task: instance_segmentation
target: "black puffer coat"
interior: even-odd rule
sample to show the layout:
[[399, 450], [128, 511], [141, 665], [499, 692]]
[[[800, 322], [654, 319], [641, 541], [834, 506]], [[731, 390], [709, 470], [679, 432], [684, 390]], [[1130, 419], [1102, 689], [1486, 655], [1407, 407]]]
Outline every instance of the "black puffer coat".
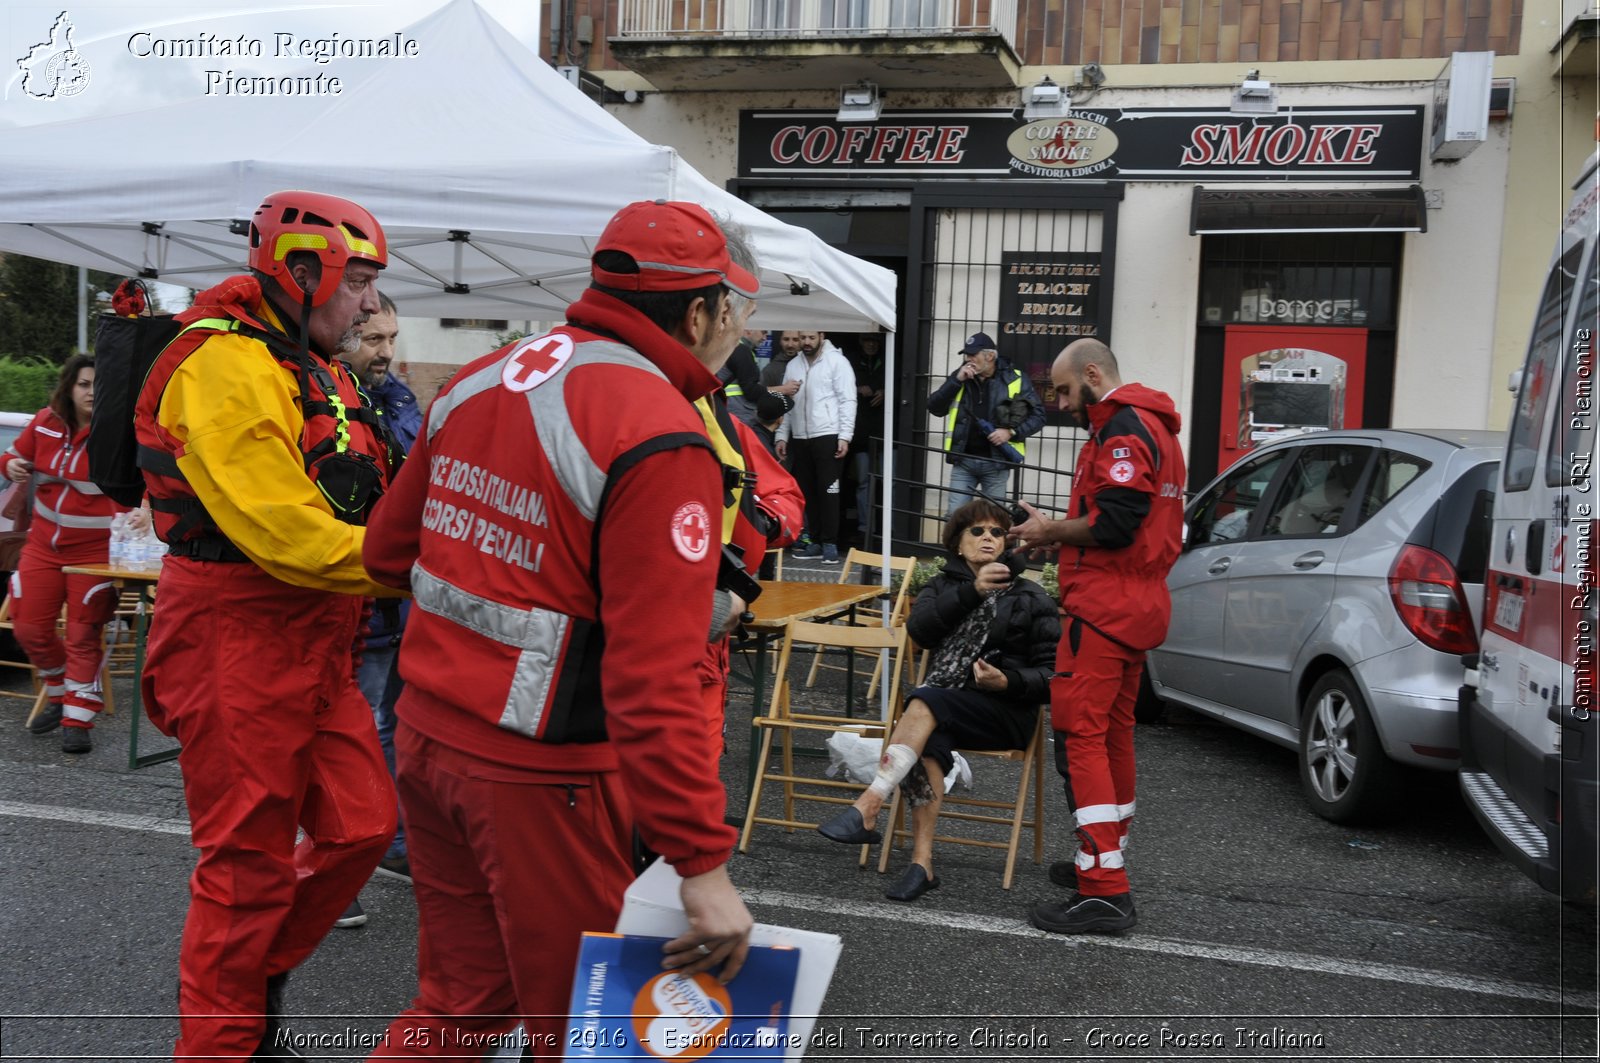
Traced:
[[[984, 642], [984, 652], [998, 648], [1004, 653], [998, 664], [1009, 684], [1002, 698], [1033, 706], [1047, 702], [1061, 629], [1057, 605], [1037, 582], [1019, 577], [998, 597], [996, 617]], [[920, 646], [935, 651], [981, 603], [973, 572], [965, 560], [956, 557], [917, 594], [907, 624], [908, 635]]]

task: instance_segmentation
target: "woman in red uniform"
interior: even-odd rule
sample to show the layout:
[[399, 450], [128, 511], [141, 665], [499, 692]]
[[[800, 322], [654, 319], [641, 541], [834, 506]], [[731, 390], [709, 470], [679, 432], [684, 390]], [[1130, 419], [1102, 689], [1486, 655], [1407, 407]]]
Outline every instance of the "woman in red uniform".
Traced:
[[[50, 704], [29, 727], [36, 734], [47, 733], [63, 723], [62, 751], [83, 754], [91, 749], [90, 731], [101, 706], [102, 629], [114, 614], [118, 596], [115, 584], [100, 577], [64, 573], [63, 567], [107, 563], [112, 517], [126, 509], [102, 494], [89, 479], [86, 448], [93, 400], [94, 363], [88, 356], [75, 355], [67, 360], [47, 408], [40, 410], [5, 453], [4, 473], [11, 482], [34, 481], [33, 520], [10, 589], [15, 634], [46, 686]], [[65, 642], [56, 630], [64, 601], [68, 610]]]

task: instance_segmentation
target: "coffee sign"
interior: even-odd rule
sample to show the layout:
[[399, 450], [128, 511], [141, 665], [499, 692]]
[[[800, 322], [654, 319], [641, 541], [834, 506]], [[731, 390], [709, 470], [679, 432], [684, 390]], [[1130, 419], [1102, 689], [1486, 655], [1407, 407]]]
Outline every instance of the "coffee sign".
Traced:
[[836, 178], [1005, 178], [1061, 180], [1201, 181], [1248, 180], [1419, 180], [1424, 108], [1417, 106], [1292, 108], [1270, 115], [1237, 115], [1223, 109], [1161, 108], [1078, 108], [1059, 118], [1023, 122], [1015, 110], [884, 112], [876, 122], [840, 124], [832, 111], [743, 111], [740, 118], [739, 169], [740, 177], [808, 176]]
[[1010, 165], [1017, 171], [1041, 177], [1057, 177], [1070, 170], [1073, 176], [1089, 176], [1110, 168], [1119, 143], [1116, 134], [1095, 115], [1085, 112], [1070, 112], [1065, 118], [1030, 122], [1008, 136], [1006, 147], [1011, 156]]

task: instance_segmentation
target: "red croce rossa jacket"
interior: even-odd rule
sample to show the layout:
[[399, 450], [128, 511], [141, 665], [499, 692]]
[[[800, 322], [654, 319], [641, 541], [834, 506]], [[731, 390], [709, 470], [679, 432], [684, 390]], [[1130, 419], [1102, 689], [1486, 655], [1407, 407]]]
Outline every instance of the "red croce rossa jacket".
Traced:
[[691, 400], [716, 388], [716, 379], [677, 342], [622, 302], [591, 289], [567, 311], [570, 324], [507, 346], [466, 366], [437, 397], [404, 468], [373, 514], [363, 560], [373, 578], [416, 594], [399, 658], [406, 687], [396, 710], [402, 720], [429, 738], [488, 762], [556, 772], [619, 771], [644, 840], [687, 878], [724, 863], [735, 836], [722, 822], [725, 800], [703, 719], [696, 668], [705, 653], [718, 560], [721, 471]]
[[49, 406], [39, 411], [0, 458], [0, 469], [14, 456], [33, 462], [35, 489], [30, 541], [53, 550], [65, 550], [109, 541], [112, 517], [128, 509], [102, 494], [89, 477], [86, 443], [90, 428], [86, 423], [73, 432]]
[[1063, 546], [1057, 559], [1062, 613], [1090, 625], [1109, 638], [1133, 650], [1148, 650], [1163, 642], [1172, 613], [1166, 577], [1181, 548], [1186, 467], [1177, 436], [1182, 420], [1169, 396], [1138, 383], [1121, 384], [1088, 408], [1091, 435], [1079, 452], [1068, 517], [1088, 517], [1096, 547]]

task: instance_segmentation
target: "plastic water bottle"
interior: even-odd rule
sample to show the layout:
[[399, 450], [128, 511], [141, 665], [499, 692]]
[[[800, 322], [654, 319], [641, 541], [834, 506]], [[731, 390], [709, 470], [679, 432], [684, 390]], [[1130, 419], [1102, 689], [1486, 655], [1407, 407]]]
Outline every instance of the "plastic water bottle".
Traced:
[[119, 513], [113, 516], [111, 523], [108, 562], [112, 568], [125, 568], [129, 563], [129, 546], [128, 513]]

